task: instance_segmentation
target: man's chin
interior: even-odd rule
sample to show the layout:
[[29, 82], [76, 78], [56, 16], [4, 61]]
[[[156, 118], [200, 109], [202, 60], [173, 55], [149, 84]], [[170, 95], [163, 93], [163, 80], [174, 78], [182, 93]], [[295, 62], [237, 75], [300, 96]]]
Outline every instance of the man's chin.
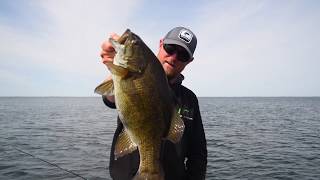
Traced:
[[178, 75], [176, 71], [174, 69], [166, 67], [164, 67], [164, 70], [167, 77], [169, 81], [172, 79], [173, 79]]
[[166, 73], [167, 77], [169, 81], [176, 78], [176, 74], [174, 73]]

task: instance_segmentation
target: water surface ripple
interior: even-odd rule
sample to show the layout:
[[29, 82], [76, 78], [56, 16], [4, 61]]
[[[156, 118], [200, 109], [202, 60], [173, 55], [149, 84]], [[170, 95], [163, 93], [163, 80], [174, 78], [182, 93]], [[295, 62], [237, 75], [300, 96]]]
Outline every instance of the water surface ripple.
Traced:
[[[208, 144], [208, 158], [207, 179], [311, 179], [320, 180], [320, 98], [315, 97], [305, 98], [284, 98], [200, 98], [199, 101]], [[13, 179], [17, 180], [28, 179], [80, 179], [75, 176], [16, 150], [18, 148], [31, 154], [72, 171], [88, 179], [111, 179], [108, 172], [109, 154], [112, 139], [116, 124], [116, 111], [105, 107], [100, 98], [9, 98], [1, 97], [0, 105], [0, 179]]]

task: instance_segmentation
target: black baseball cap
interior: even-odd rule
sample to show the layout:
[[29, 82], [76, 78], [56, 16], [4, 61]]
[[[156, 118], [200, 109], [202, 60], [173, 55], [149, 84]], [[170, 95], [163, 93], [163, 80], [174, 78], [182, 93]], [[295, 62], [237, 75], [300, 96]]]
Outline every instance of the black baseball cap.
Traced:
[[193, 54], [196, 48], [197, 43], [197, 39], [194, 33], [190, 30], [184, 27], [176, 27], [174, 28], [168, 32], [164, 38], [164, 44], [173, 44], [178, 45], [184, 48], [189, 54], [191, 58], [193, 58]]

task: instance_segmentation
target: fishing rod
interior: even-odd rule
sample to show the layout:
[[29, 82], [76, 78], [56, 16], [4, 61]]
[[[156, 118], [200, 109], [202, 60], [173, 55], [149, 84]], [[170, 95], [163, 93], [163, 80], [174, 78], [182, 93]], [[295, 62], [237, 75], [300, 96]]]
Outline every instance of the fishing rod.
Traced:
[[20, 152], [30, 156], [34, 158], [44, 162], [48, 164], [56, 167], [59, 168], [59, 169], [69, 173], [82, 179], [87, 180], [89, 179], [85, 178], [82, 176], [70, 170], [63, 168], [58, 165], [54, 163], [52, 163], [48, 161], [41, 158], [37, 157], [33, 155], [18, 148], [12, 146], [10, 146], [14, 149]]

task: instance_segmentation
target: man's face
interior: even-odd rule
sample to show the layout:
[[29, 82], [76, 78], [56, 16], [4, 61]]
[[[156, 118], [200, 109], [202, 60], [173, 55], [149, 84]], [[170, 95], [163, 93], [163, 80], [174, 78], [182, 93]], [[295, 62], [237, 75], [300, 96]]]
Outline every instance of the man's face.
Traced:
[[[193, 59], [192, 58], [186, 59], [179, 58], [177, 51], [176, 51], [173, 53], [169, 54], [164, 48], [163, 38], [162, 40], [161, 38], [160, 42], [158, 55], [157, 56], [164, 69], [165, 72], [168, 78], [171, 79], [176, 77], [182, 72], [186, 65], [190, 63]], [[180, 46], [176, 48], [178, 48], [178, 52], [181, 51], [185, 50], [181, 47]], [[182, 62], [182, 61], [186, 61], [187, 62]]]

